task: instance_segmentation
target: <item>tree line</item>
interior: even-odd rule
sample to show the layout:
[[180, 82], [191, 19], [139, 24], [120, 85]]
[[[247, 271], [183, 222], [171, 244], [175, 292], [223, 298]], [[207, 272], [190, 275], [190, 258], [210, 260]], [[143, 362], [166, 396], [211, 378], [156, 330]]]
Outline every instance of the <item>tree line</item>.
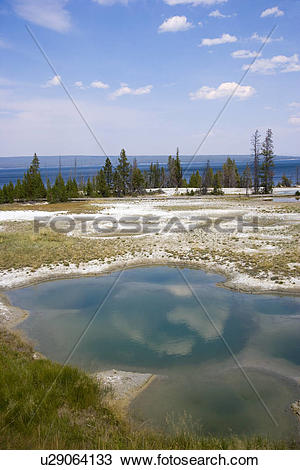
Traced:
[[179, 187], [183, 184], [181, 163], [178, 149], [175, 157], [169, 156], [167, 170], [158, 163], [150, 165], [150, 169], [142, 172], [138, 166], [136, 158], [131, 165], [123, 148], [119, 156], [117, 165], [114, 169], [108, 156], [104, 165], [93, 178], [88, 178], [86, 182], [84, 181], [77, 182], [76, 178], [70, 177], [65, 183], [60, 170], [52, 186], [48, 178], [45, 187], [40, 172], [40, 164], [37, 156], [35, 153], [29, 168], [22, 178], [22, 180], [18, 179], [15, 185], [11, 182], [0, 189], [0, 203], [11, 203], [15, 201], [34, 201], [44, 199], [51, 203], [60, 202], [66, 202], [67, 200], [82, 197], [121, 197], [129, 195], [143, 195], [148, 188]]
[[[29, 168], [22, 179], [18, 179], [15, 185], [11, 182], [0, 189], [0, 203], [11, 203], [15, 201], [34, 201], [46, 198], [49, 203], [61, 202], [82, 197], [118, 197], [140, 195], [145, 193], [146, 189], [157, 190], [168, 187], [187, 187], [190, 195], [197, 194], [206, 194], [223, 195], [223, 188], [246, 188], [247, 194], [251, 189], [254, 194], [262, 193], [267, 194], [272, 193], [274, 185], [274, 147], [272, 130], [268, 129], [263, 143], [257, 129], [251, 138], [252, 158], [252, 165], [248, 164], [240, 175], [235, 160], [228, 157], [222, 168], [214, 172], [208, 160], [202, 175], [198, 169], [191, 175], [189, 181], [184, 178], [178, 148], [175, 157], [169, 156], [166, 168], [158, 163], [151, 163], [150, 168], [143, 171], [138, 167], [136, 158], [131, 165], [126, 155], [126, 151], [122, 148], [117, 165], [114, 169], [111, 160], [107, 157], [104, 165], [95, 176], [84, 181], [77, 182], [75, 178], [70, 177], [65, 183], [60, 170], [52, 186], [48, 178], [45, 186], [41, 177], [39, 159], [35, 153]], [[291, 181], [283, 174], [281, 185], [290, 187]]]

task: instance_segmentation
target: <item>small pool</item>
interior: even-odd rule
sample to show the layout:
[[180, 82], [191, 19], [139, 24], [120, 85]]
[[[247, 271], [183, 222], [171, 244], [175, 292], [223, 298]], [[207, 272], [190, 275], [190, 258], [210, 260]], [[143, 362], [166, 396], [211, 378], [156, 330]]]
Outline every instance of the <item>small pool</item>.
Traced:
[[296, 202], [300, 202], [300, 197], [276, 197], [271, 200], [274, 202], [283, 203], [290, 202], [294, 203]]
[[[195, 429], [215, 434], [234, 433], [253, 435], [269, 435], [273, 437], [288, 437], [296, 434], [296, 421], [289, 409], [290, 403], [300, 398], [300, 297], [249, 295], [227, 290], [215, 285], [223, 280], [220, 276], [192, 269], [182, 269], [183, 273], [201, 301], [200, 306], [176, 268], [169, 267], [132, 268], [119, 274], [46, 282], [34, 286], [9, 291], [7, 295], [12, 303], [31, 312], [27, 319], [19, 326], [36, 344], [37, 349], [50, 358], [63, 363], [101, 303], [106, 301], [72, 357], [71, 363], [79, 366], [90, 372], [114, 368], [121, 370], [153, 373], [159, 376], [131, 405], [131, 410], [136, 419], [169, 429], [178, 426], [184, 420]], [[205, 313], [203, 306], [241, 364], [256, 390], [279, 426], [275, 426], [247, 381]], [[107, 298], [116, 278], [118, 281]]]

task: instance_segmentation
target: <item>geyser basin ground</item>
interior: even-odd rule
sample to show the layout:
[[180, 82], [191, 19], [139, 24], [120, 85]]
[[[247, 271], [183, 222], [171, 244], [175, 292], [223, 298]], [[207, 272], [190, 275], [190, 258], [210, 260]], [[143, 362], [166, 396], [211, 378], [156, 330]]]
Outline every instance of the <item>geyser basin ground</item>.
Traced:
[[[115, 369], [157, 374], [164, 377], [155, 381], [135, 399], [131, 406], [132, 414], [138, 419], [149, 421], [155, 425], [171, 427], [180, 423], [183, 416], [190, 416], [189, 422], [194, 428], [213, 433], [265, 434], [285, 438], [296, 434], [296, 420], [290, 412], [290, 404], [300, 398], [300, 303], [300, 298], [272, 296], [252, 295], [226, 290], [215, 285], [223, 279], [219, 276], [192, 269], [183, 269], [184, 274], [255, 386], [262, 399], [280, 426], [275, 426], [209, 321], [177, 269], [169, 267], [133, 268], [123, 272], [103, 307], [100, 311], [73, 355], [71, 362], [91, 372], [109, 369]], [[51, 359], [63, 363], [98, 307], [106, 297], [119, 273], [104, 276], [53, 281], [7, 292], [12, 304], [32, 312], [19, 327], [36, 343], [37, 349]]]

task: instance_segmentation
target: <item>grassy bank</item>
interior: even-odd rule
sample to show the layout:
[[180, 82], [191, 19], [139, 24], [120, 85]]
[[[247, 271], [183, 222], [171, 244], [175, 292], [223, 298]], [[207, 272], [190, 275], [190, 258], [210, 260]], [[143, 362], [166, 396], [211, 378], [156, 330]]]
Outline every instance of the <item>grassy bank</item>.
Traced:
[[68, 265], [73, 262], [76, 265], [94, 260], [104, 261], [106, 257], [113, 261], [116, 256], [121, 256], [127, 253], [137, 253], [141, 248], [134, 246], [132, 240], [114, 239], [109, 240], [93, 239], [89, 239], [81, 237], [68, 237], [62, 234], [56, 233], [48, 229], [43, 229], [37, 234], [33, 233], [33, 228], [32, 223], [24, 223], [11, 223], [5, 225], [5, 231], [0, 232], [0, 269], [16, 269], [30, 266], [30, 269], [33, 271], [44, 265], [45, 266], [61, 263]]
[[151, 430], [138, 430], [106, 404], [107, 391], [85, 373], [73, 367], [64, 367], [45, 359], [35, 359], [32, 347], [15, 334], [2, 328], [0, 334], [0, 449], [7, 449], [274, 449], [297, 448], [296, 442], [275, 442], [261, 438], [244, 439], [233, 436], [221, 439], [210, 436], [195, 436], [180, 429], [172, 435], [167, 435]]

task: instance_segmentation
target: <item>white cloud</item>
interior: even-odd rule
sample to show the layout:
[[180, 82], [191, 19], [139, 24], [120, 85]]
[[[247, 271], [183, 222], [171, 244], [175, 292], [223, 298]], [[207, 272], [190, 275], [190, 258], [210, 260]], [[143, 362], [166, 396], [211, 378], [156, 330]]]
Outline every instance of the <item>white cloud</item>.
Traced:
[[159, 26], [158, 31], [162, 33], [167, 32], [172, 32], [185, 31], [193, 27], [192, 23], [188, 22], [186, 16], [174, 16], [172, 17], [167, 19]]
[[218, 88], [214, 88], [206, 86], [202, 87], [195, 92], [191, 92], [189, 95], [191, 100], [197, 100], [201, 99], [208, 100], [213, 100], [217, 99], [231, 96], [234, 91], [234, 97], [237, 97], [241, 99], [245, 99], [250, 97], [254, 95], [256, 91], [253, 87], [249, 86], [245, 86], [239, 85], [234, 82], [223, 82]]
[[68, 2], [68, 0], [13, 0], [13, 5], [15, 12], [25, 20], [50, 29], [60, 32], [67, 32], [71, 27], [71, 20], [69, 12], [65, 8], [65, 6]]
[[60, 85], [61, 81], [61, 77], [58, 75], [55, 76], [51, 79], [47, 81], [45, 85], [42, 86], [45, 88], [46, 88]]
[[120, 3], [124, 5], [128, 5], [128, 0], [92, 0], [95, 2], [99, 4], [99, 5], [106, 6], [110, 6], [117, 3]]
[[231, 16], [232, 15], [227, 15], [223, 14], [217, 9], [213, 11], [207, 16], [211, 17], [220, 18], [230, 18]]
[[199, 20], [198, 24], [201, 28], [203, 25], [204, 24], [200, 21]]
[[258, 41], [262, 43], [268, 43], [282, 41], [283, 39], [283, 37], [275, 38], [267, 38], [267, 36], [263, 36], [257, 35], [259, 34], [255, 32], [251, 37], [252, 40], [254, 40]]
[[259, 57], [262, 56], [260, 55], [262, 54], [255, 51], [243, 50], [237, 50], [232, 53], [231, 56], [236, 59], [247, 59], [257, 57], [255, 56]]
[[290, 117], [288, 122], [293, 125], [300, 126], [300, 116], [294, 116]]
[[201, 44], [198, 46], [210, 46], [219, 45], [227, 43], [233, 43], [237, 41], [237, 39], [236, 37], [226, 33], [221, 36], [222, 37], [217, 38], [209, 39], [211, 38], [206, 38], [202, 39]]
[[82, 90], [86, 89], [85, 88], [85, 86], [84, 86], [82, 81], [76, 81], [74, 84], [74, 86]]
[[110, 96], [111, 99], [115, 99], [124, 95], [142, 95], [151, 93], [152, 88], [153, 90], [153, 85], [149, 85], [135, 89], [130, 88], [127, 83], [121, 83], [121, 87], [113, 92]]
[[229, 0], [164, 0], [165, 3], [171, 6], [182, 5], [188, 5], [197, 6], [199, 5], [208, 6], [225, 3]]
[[90, 85], [92, 88], [105, 89], [109, 88], [109, 85], [104, 83], [101, 81], [93, 81]]
[[293, 102], [289, 104], [289, 107], [294, 108], [296, 108], [300, 107], [300, 102]]
[[[297, 53], [292, 56], [288, 57], [283, 55], [275, 56], [269, 59], [260, 59], [255, 62], [251, 67], [250, 71], [253, 72], [260, 73], [266, 75], [274, 74], [277, 72], [285, 73], [296, 72], [300, 72], [300, 66], [299, 57]], [[242, 70], [247, 70], [251, 65], [244, 65]]]
[[263, 18], [263, 17], [272, 16], [279, 17], [284, 15], [284, 12], [281, 10], [280, 10], [278, 6], [276, 6], [272, 8], [269, 8], [263, 11], [260, 16]]

